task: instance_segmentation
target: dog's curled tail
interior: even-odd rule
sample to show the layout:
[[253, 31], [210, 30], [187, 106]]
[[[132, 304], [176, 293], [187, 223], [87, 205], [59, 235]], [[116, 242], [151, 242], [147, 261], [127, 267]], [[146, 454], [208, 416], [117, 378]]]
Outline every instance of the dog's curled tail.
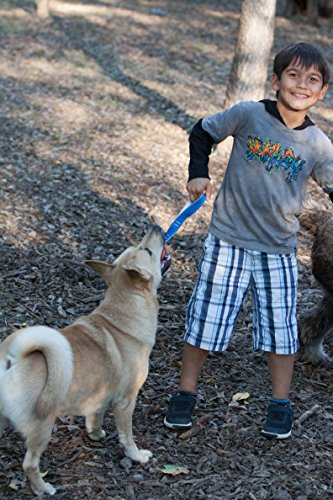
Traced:
[[47, 417], [64, 398], [67, 392], [72, 379], [73, 371], [73, 356], [71, 347], [66, 337], [56, 330], [45, 326], [32, 326], [24, 329], [15, 337], [8, 350], [7, 357], [14, 365], [34, 351], [40, 351], [45, 356], [47, 367], [47, 377], [45, 385], [37, 401], [35, 410], [38, 418], [43, 419]]

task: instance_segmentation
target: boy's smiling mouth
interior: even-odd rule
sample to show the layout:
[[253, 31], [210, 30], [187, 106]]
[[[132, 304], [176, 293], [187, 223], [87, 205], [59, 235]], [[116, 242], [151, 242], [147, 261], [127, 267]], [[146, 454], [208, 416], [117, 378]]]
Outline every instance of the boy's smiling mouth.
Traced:
[[303, 94], [299, 93], [292, 93], [293, 96], [300, 99], [307, 99], [309, 96], [305, 94], [301, 93]]

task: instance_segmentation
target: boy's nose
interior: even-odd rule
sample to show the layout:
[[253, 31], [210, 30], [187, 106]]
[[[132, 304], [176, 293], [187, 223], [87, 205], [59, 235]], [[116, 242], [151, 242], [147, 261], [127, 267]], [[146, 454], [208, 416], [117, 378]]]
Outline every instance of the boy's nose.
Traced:
[[303, 88], [307, 88], [306, 78], [304, 77], [299, 77], [297, 81], [297, 86]]

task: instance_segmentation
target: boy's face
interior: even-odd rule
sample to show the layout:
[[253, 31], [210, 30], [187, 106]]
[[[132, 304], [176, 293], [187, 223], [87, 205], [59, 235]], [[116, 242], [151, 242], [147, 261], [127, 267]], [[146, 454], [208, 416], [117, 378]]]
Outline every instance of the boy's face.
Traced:
[[321, 74], [317, 68], [313, 66], [308, 69], [302, 67], [293, 61], [288, 67], [284, 69], [280, 80], [277, 75], [273, 73], [272, 82], [272, 89], [278, 92], [278, 102], [287, 110], [297, 112], [306, 112], [317, 103], [318, 100], [323, 100], [327, 90], [328, 84], [323, 85], [323, 79]]

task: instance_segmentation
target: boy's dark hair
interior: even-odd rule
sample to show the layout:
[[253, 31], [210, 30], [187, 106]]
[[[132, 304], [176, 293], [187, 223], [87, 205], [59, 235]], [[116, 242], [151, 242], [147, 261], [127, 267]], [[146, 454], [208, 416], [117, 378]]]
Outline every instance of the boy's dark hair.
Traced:
[[273, 71], [280, 80], [283, 70], [287, 68], [293, 61], [298, 64], [303, 68], [308, 69], [312, 66], [316, 67], [321, 74], [323, 81], [323, 85], [328, 84], [330, 77], [330, 70], [328, 64], [320, 52], [312, 44], [301, 42], [286, 47], [275, 56], [273, 67]]

